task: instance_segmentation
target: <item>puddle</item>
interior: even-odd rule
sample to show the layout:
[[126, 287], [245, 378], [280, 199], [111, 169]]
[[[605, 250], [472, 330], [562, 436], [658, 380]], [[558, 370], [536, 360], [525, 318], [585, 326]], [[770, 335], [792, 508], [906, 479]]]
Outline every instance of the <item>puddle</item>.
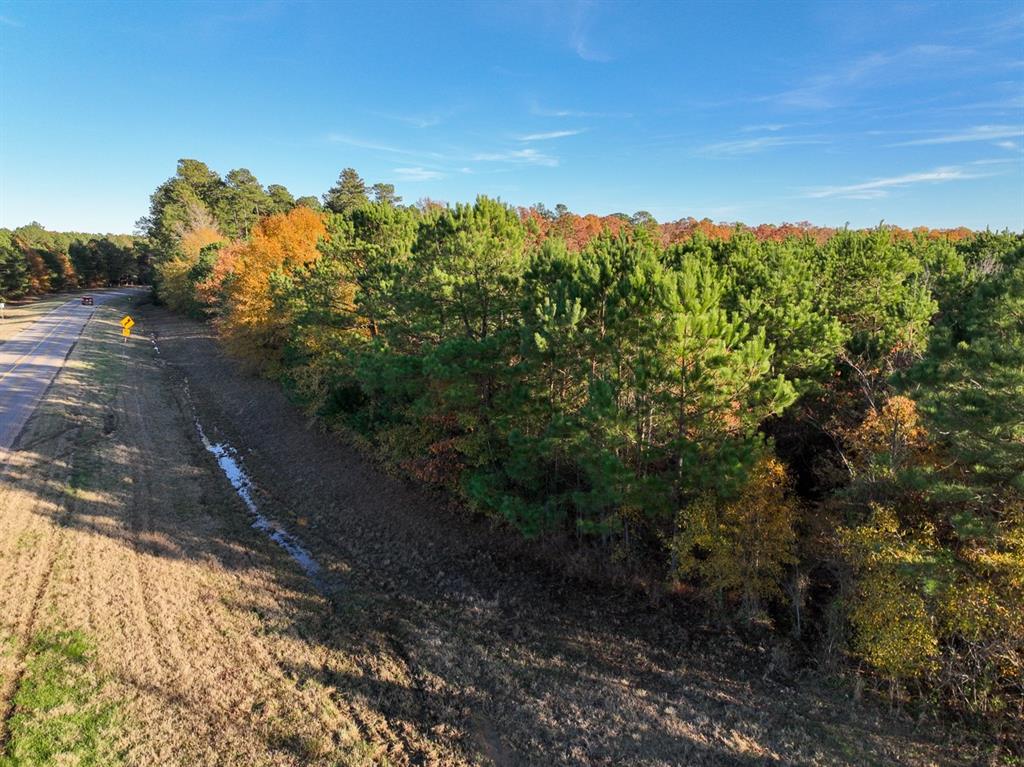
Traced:
[[221, 470], [247, 508], [253, 519], [252, 527], [263, 533], [285, 551], [299, 566], [321, 592], [325, 592], [325, 584], [322, 577], [322, 568], [307, 549], [303, 547], [297, 538], [261, 513], [254, 498], [254, 485], [242, 466], [236, 450], [228, 443], [211, 441], [197, 416], [196, 417], [187, 379], [185, 385], [186, 396], [192, 408], [195, 427], [205, 449], [215, 457]]

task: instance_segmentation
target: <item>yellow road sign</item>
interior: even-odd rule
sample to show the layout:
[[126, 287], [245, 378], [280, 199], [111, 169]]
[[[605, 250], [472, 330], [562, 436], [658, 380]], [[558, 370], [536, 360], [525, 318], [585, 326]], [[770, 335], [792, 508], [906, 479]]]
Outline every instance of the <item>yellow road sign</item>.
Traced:
[[129, 329], [134, 326], [135, 322], [128, 314], [120, 322], [121, 326], [125, 328]]
[[122, 335], [127, 338], [131, 335], [131, 330], [129, 326], [125, 326], [122, 330]]

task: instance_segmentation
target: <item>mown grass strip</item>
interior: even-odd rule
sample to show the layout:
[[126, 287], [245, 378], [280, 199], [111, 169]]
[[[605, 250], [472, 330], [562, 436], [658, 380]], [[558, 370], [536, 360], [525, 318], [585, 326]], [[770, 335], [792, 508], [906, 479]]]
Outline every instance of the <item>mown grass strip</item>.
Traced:
[[119, 765], [123, 761], [113, 745], [117, 740], [113, 735], [119, 727], [119, 708], [115, 703], [102, 699], [102, 682], [95, 670], [93, 645], [86, 635], [79, 631], [40, 632], [31, 641], [26, 657], [24, 671], [14, 698], [14, 711], [9, 722], [9, 735], [4, 753], [0, 755], [0, 767], [40, 767], [57, 764], [84, 767]]

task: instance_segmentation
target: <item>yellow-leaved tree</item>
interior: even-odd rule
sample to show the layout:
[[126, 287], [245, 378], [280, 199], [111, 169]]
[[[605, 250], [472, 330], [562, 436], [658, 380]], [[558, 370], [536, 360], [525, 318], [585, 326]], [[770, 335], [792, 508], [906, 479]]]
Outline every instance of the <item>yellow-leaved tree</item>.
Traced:
[[678, 529], [671, 543], [680, 575], [697, 576], [709, 594], [720, 600], [725, 596], [740, 596], [748, 616], [755, 614], [762, 599], [778, 595], [786, 566], [795, 563], [795, 524], [798, 506], [790, 491], [790, 483], [784, 465], [767, 451], [755, 465], [739, 497], [724, 503], [708, 493], [681, 511], [678, 518]]
[[853, 650], [893, 681], [915, 677], [934, 667], [938, 652], [938, 643], [931, 615], [912, 574], [928, 563], [935, 542], [924, 531], [914, 536], [902, 530], [896, 515], [890, 507], [874, 504], [870, 518], [865, 524], [842, 531], [841, 538], [844, 549], [857, 571], [856, 587], [850, 606], [849, 617], [854, 630]]
[[273, 372], [279, 366], [281, 351], [289, 334], [290, 318], [283, 309], [274, 305], [271, 282], [276, 272], [285, 274], [319, 258], [318, 242], [328, 237], [322, 214], [305, 207], [297, 207], [287, 213], [269, 216], [255, 225], [248, 241], [232, 254], [233, 272], [223, 278], [224, 311], [217, 324], [226, 344], [231, 351], [264, 372]]
[[851, 630], [849, 649], [889, 683], [893, 696], [908, 684], [927, 681], [958, 707], [982, 714], [1021, 712], [1020, 692], [1024, 671], [1024, 507], [1010, 488], [1000, 488], [1000, 498], [988, 501], [968, 483], [975, 468], [956, 461], [949, 444], [938, 445], [927, 429], [912, 398], [894, 394], [867, 412], [861, 423], [846, 434], [846, 454], [853, 482], [838, 499], [851, 522], [836, 532], [840, 553], [849, 570], [842, 597]]
[[928, 439], [926, 431], [921, 423], [915, 402], [907, 396], [892, 395], [879, 407], [870, 408], [862, 422], [845, 435], [848, 443], [847, 458], [855, 478], [866, 481], [888, 478], [911, 465], [923, 463], [927, 458]]
[[196, 310], [193, 273], [200, 261], [200, 254], [204, 247], [227, 240], [213, 224], [203, 221], [186, 230], [182, 234], [176, 251], [172, 257], [162, 263], [158, 267], [160, 297], [168, 306], [176, 311], [192, 313]]

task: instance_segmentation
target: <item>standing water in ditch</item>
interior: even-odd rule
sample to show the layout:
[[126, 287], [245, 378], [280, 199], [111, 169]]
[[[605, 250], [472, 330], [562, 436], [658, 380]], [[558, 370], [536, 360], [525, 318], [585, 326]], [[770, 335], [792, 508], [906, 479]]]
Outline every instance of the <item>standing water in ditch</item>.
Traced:
[[[254, 485], [242, 466], [236, 450], [228, 442], [213, 442], [208, 436], [200, 421], [193, 402], [187, 377], [184, 380], [184, 387], [196, 430], [205, 449], [215, 457], [220, 468], [253, 518], [252, 527], [263, 533], [279, 546], [295, 561], [321, 592], [326, 592], [321, 567], [308, 550], [303, 547], [296, 537], [260, 513], [254, 497]], [[150, 337], [155, 351], [159, 357], [160, 352], [155, 336]]]
[[324, 585], [321, 576], [321, 568], [310, 553], [302, 546], [294, 536], [261, 514], [253, 497], [253, 484], [238, 460], [237, 453], [230, 444], [222, 442], [211, 442], [199, 420], [196, 416], [194, 422], [200, 438], [206, 450], [214, 455], [220, 468], [250, 512], [254, 519], [252, 526], [265, 534], [289, 554], [319, 589], [323, 590]]

